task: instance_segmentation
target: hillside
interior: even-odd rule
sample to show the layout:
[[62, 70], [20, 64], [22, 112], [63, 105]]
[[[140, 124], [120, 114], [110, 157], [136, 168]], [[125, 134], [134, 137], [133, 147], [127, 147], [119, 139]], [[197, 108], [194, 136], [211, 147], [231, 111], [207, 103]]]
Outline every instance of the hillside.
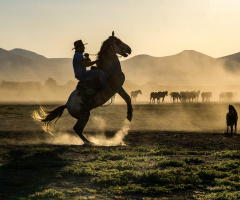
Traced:
[[[150, 82], [163, 85], [206, 85], [234, 83], [239, 80], [238, 75], [240, 69], [239, 65], [240, 61], [240, 53], [235, 54], [220, 58], [213, 58], [204, 54], [191, 50], [186, 50], [174, 55], [163, 57], [154, 57], [147, 55], [139, 55], [123, 61], [121, 62], [123, 71], [126, 75], [126, 79], [138, 85], [144, 84]], [[49, 77], [56, 79], [58, 83], [63, 84], [70, 80], [74, 80], [74, 76], [72, 66], [72, 58], [54, 58], [50, 59], [36, 53], [22, 49], [15, 49], [8, 51], [0, 48], [0, 81], [4, 80], [13, 81], [32, 81], [32, 80], [44, 82]]]
[[49, 59], [45, 57], [30, 51], [19, 49], [14, 49], [9, 51], [3, 50], [5, 49], [0, 49], [0, 80], [17, 81], [31, 81], [33, 80], [43, 82], [49, 77], [51, 77], [57, 80], [61, 83], [65, 83], [73, 78], [73, 72], [71, 62], [72, 62], [70, 58], [66, 58]]
[[195, 51], [189, 50], [184, 51], [175, 55], [164, 57], [153, 57], [146, 55], [142, 55], [136, 56], [131, 59], [122, 62], [123, 71], [124, 71], [126, 75], [131, 81], [141, 83], [149, 81], [167, 85], [186, 85], [190, 84], [199, 85], [214, 84], [222, 80], [222, 75], [226, 72], [221, 61]]
[[40, 61], [46, 61], [47, 59], [47, 58], [43, 56], [31, 51], [25, 50], [18, 48], [16, 48], [9, 51], [9, 52], [13, 53], [17, 55], [25, 57], [33, 60]]
[[233, 73], [239, 73], [240, 71], [240, 52], [230, 55], [222, 57], [217, 60], [221, 60], [224, 64], [224, 68], [228, 71], [232, 72]]

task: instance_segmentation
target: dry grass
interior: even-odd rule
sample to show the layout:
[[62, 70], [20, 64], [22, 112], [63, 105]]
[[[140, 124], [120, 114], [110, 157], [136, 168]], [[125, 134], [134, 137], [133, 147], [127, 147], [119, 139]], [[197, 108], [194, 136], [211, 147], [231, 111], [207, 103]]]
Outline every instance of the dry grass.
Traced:
[[[88, 147], [81, 145], [57, 145], [51, 135], [44, 133], [38, 123], [32, 120], [31, 113], [39, 106], [22, 106], [6, 105], [0, 107], [0, 117], [3, 126], [0, 131], [0, 199], [146, 199], [239, 199], [240, 181], [239, 173], [240, 165], [239, 159], [240, 155], [240, 144], [239, 135], [232, 137], [225, 137], [219, 126], [219, 122], [214, 122], [220, 117], [216, 110], [223, 113], [225, 104], [209, 104], [203, 105], [197, 104], [187, 105], [134, 105], [134, 121], [124, 139], [126, 146], [104, 146]], [[116, 105], [106, 109], [100, 108], [92, 112], [92, 116], [103, 118], [107, 125], [98, 132], [94, 120], [90, 121], [86, 130], [86, 135], [93, 137], [100, 132], [105, 134], [107, 139], [111, 139], [121, 128], [124, 123], [125, 111], [123, 105]], [[185, 115], [197, 118], [200, 122], [192, 120], [193, 124], [191, 129], [187, 131], [181, 129], [177, 130], [166, 130], [170, 122], [174, 122], [172, 126], [176, 125], [178, 118]], [[62, 132], [73, 136], [72, 125], [74, 121], [66, 112], [56, 126], [56, 133]], [[202, 125], [212, 120], [213, 127], [208, 130], [209, 125], [203, 129]], [[155, 126], [148, 126], [147, 119], [153, 122]], [[45, 106], [51, 110], [56, 106]], [[194, 113], [198, 110], [206, 113]], [[157, 118], [149, 118], [150, 115]], [[173, 115], [174, 109], [177, 114]], [[67, 125], [62, 124], [65, 120]], [[115, 122], [115, 129], [112, 127]], [[121, 116], [117, 118], [119, 112]], [[157, 122], [161, 124], [161, 129]], [[107, 122], [112, 122], [109, 126]]]

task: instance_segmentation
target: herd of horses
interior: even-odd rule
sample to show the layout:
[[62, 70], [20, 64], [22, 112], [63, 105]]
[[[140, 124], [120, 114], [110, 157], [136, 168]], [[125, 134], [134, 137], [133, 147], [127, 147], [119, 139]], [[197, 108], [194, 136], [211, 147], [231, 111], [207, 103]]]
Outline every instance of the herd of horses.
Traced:
[[[173, 102], [178, 102], [178, 100], [182, 102], [191, 102], [198, 101], [200, 94], [200, 90], [196, 91], [189, 91], [173, 92], [169, 93], [173, 100]], [[236, 110], [233, 105], [229, 105], [228, 110], [229, 110], [226, 116], [227, 134], [231, 133], [232, 134], [236, 134], [237, 132], [237, 127], [238, 115]], [[165, 96], [168, 96], [168, 91], [161, 91], [157, 92], [151, 92], [150, 95], [150, 105], [151, 103], [155, 104], [155, 100], [157, 100], [158, 105], [159, 104], [161, 99], [163, 103], [164, 101]], [[235, 94], [232, 92], [221, 92], [219, 95], [219, 100], [222, 101], [231, 101], [233, 98]], [[209, 102], [212, 97], [212, 92], [202, 92], [201, 94], [202, 102]], [[135, 102], [138, 95], [139, 94], [143, 95], [141, 90], [137, 90], [135, 91], [131, 91], [131, 100]], [[111, 103], [114, 103], [115, 95], [111, 98]], [[235, 129], [234, 131], [232, 130]]]
[[[200, 95], [200, 90], [196, 91], [197, 90], [193, 91], [187, 91], [175, 92], [171, 92], [170, 95], [173, 101], [173, 103], [178, 102], [195, 102], [199, 101], [200, 96], [201, 96], [202, 103], [203, 102], [208, 102], [211, 100], [212, 96], [212, 92], [202, 92], [201, 95]], [[161, 101], [163, 103], [166, 96], [168, 96], [168, 91], [161, 91], [157, 92], [151, 92], [150, 95], [150, 104], [155, 104], [157, 101], [158, 105]], [[236, 94], [232, 92], [221, 92], [219, 95], [219, 100], [222, 101], [232, 101], [234, 97]], [[141, 90], [131, 91], [131, 97], [132, 101], [136, 101], [138, 94], [142, 94], [142, 92]]]
[[[173, 102], [179, 101], [184, 102], [191, 102], [198, 101], [200, 93], [199, 89], [198, 91], [187, 91], [175, 92], [171, 92], [170, 94], [171, 98], [172, 96]], [[150, 103], [155, 103], [155, 99], [157, 99], [157, 103], [160, 103], [161, 98], [163, 103], [164, 101], [164, 97], [168, 95], [168, 91], [160, 91], [158, 92], [152, 92], [150, 95]], [[206, 99], [206, 95], [209, 95], [207, 94], [213, 95], [210, 93], [202, 93], [202, 97], [203, 101]], [[211, 96], [209, 96], [208, 98], [210, 101]]]
[[236, 94], [232, 92], [221, 92], [219, 95], [219, 100], [222, 101], [232, 101], [233, 99]]

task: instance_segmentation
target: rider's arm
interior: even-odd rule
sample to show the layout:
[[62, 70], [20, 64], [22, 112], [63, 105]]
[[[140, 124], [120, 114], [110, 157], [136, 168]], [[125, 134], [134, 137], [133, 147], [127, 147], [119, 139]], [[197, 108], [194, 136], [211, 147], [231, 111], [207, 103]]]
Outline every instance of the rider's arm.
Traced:
[[86, 67], [92, 66], [93, 65], [97, 63], [98, 61], [98, 60], [90, 62], [86, 59], [84, 59], [80, 61], [81, 66]]

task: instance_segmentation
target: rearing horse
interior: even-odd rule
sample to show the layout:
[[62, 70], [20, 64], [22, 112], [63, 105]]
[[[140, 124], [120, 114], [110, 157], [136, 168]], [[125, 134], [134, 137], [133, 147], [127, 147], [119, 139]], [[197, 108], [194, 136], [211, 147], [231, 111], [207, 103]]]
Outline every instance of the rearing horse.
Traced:
[[[103, 43], [98, 54], [98, 56], [100, 63], [98, 68], [104, 71], [109, 85], [111, 89], [111, 93], [107, 95], [103, 92], [99, 92], [99, 90], [92, 89], [92, 93], [90, 97], [86, 101], [86, 94], [80, 93], [76, 90], [71, 93], [67, 102], [65, 105], [60, 106], [54, 110], [46, 113], [44, 109], [40, 109], [40, 115], [36, 110], [33, 114], [33, 117], [38, 120], [42, 122], [42, 126], [45, 131], [50, 131], [50, 126], [51, 122], [60, 118], [65, 108], [66, 108], [71, 116], [77, 119], [77, 123], [73, 128], [85, 144], [92, 145], [93, 143], [88, 140], [83, 134], [83, 131], [89, 119], [91, 110], [102, 105], [110, 99], [114, 95], [117, 93], [124, 99], [127, 104], [128, 111], [127, 112], [127, 119], [131, 122], [133, 115], [133, 111], [130, 97], [127, 93], [122, 87], [125, 80], [125, 76], [122, 71], [120, 62], [118, 58], [117, 54], [126, 57], [131, 53], [131, 49], [128, 45], [124, 43], [118, 38], [114, 36], [114, 32], [113, 31], [111, 36], [106, 40]], [[82, 84], [84, 85], [84, 81]]]

